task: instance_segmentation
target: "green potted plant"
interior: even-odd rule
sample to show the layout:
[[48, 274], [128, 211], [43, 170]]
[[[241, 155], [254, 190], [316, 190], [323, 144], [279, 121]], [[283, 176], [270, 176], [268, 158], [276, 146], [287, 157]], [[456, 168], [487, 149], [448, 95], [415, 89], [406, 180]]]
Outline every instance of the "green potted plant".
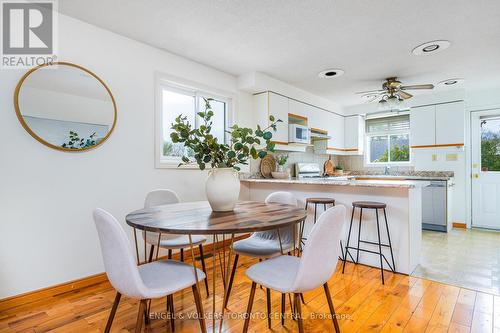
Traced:
[[344, 169], [342, 165], [339, 165], [335, 167], [335, 173], [341, 175], [343, 175], [344, 171]]
[[[194, 152], [194, 161], [201, 170], [211, 167], [206, 184], [206, 194], [213, 211], [233, 211], [239, 196], [240, 183], [237, 171], [241, 170], [239, 165], [247, 165], [250, 159], [262, 158], [274, 150], [275, 145], [271, 142], [272, 134], [271, 130], [276, 131], [276, 125], [280, 120], [271, 115], [269, 119], [271, 123], [268, 127], [262, 128], [258, 125], [255, 131], [249, 128], [241, 127], [235, 124], [229, 128], [230, 143], [220, 143], [211, 133], [213, 112], [210, 105], [210, 99], [205, 99], [205, 111], [197, 113], [203, 123], [197, 128], [188, 122], [186, 116], [181, 115], [177, 117], [171, 127], [173, 131], [170, 136], [174, 143], [182, 143]], [[183, 156], [181, 165], [194, 163], [188, 156]]]
[[288, 155], [286, 154], [281, 154], [276, 156], [276, 161], [278, 165], [277, 171], [280, 172], [284, 172], [284, 167], [288, 159]]

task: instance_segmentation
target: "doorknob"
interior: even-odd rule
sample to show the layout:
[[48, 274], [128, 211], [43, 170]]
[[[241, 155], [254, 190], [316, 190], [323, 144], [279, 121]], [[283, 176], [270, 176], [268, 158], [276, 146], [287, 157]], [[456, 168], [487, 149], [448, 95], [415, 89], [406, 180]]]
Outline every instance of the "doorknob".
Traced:
[[476, 174], [473, 174], [473, 178], [479, 179], [477, 178], [479, 178], [479, 174], [478, 173], [474, 173]]

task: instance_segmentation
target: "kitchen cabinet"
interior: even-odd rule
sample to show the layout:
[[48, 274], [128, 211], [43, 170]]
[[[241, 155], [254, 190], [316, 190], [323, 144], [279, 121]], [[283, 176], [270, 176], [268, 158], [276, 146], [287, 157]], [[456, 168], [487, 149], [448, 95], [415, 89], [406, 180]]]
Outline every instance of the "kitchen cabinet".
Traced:
[[435, 106], [433, 105], [420, 107], [412, 108], [410, 114], [410, 144], [413, 146], [426, 146], [435, 144], [435, 133], [436, 129], [435, 116]]
[[463, 146], [465, 140], [464, 136], [465, 132], [465, 109], [463, 101], [447, 103], [412, 108], [410, 114], [410, 141], [413, 148], [423, 148], [445, 146]]
[[364, 136], [365, 132], [364, 125], [364, 117], [359, 115], [355, 115], [351, 116], [344, 117], [344, 155], [362, 155], [364, 146]]
[[269, 116], [272, 115], [277, 119], [281, 119], [283, 122], [278, 123], [276, 132], [273, 132], [273, 137], [272, 141], [278, 144], [288, 144], [288, 124], [289, 102], [289, 98], [270, 92], [264, 92], [259, 94], [254, 95], [254, 114], [257, 124], [261, 126], [263, 129], [270, 125]]
[[324, 123], [330, 139], [328, 139], [327, 147], [331, 154], [337, 153], [344, 148], [344, 117], [342, 116], [325, 111], [324, 111]]
[[273, 141], [280, 143], [288, 143], [288, 124], [289, 102], [289, 98], [270, 92], [269, 95], [269, 99], [268, 114], [274, 116], [276, 120], [281, 118], [282, 122], [278, 123], [276, 132], [273, 133]]
[[456, 102], [454, 103], [449, 103], [436, 105], [436, 120], [435, 124], [436, 128], [436, 145], [451, 144], [463, 144], [465, 140], [464, 136], [465, 130], [465, 108], [463, 102]]

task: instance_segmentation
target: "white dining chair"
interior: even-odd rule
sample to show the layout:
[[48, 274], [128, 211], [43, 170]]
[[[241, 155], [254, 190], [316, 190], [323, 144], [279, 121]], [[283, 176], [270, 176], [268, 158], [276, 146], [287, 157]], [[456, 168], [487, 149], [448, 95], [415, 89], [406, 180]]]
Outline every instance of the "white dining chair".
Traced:
[[[233, 283], [238, 261], [240, 255], [255, 258], [261, 260], [279, 256], [283, 253], [292, 252], [294, 244], [294, 229], [297, 226], [291, 226], [278, 230], [273, 230], [253, 233], [250, 237], [236, 242], [233, 245], [232, 250], [235, 254], [234, 261], [223, 307], [227, 307]], [[269, 194], [265, 200], [266, 203], [279, 203], [297, 206], [297, 201], [291, 192], [278, 191]], [[270, 307], [270, 290], [266, 290], [267, 296], [268, 307]], [[295, 235], [296, 239], [299, 236]]]
[[[193, 266], [182, 262], [170, 260], [157, 261], [137, 266], [129, 240], [119, 222], [109, 213], [101, 209], [95, 209], [93, 215], [99, 238], [106, 273], [110, 283], [116, 290], [116, 296], [104, 332], [109, 332], [122, 295], [140, 300], [135, 332], [141, 332], [143, 319], [149, 323], [148, 301], [155, 298], [162, 298], [173, 294], [178, 291], [191, 287], [193, 292], [200, 325], [203, 332], [206, 330], [201, 299], [197, 285]], [[197, 270], [198, 281], [204, 280], [206, 276], [201, 270]], [[174, 314], [170, 313], [172, 319]]]
[[257, 283], [259, 285], [283, 293], [294, 293], [295, 316], [298, 323], [299, 332], [304, 332], [301, 310], [300, 294], [323, 286], [336, 332], [340, 331], [328, 285], [328, 281], [335, 271], [340, 250], [338, 245], [345, 220], [346, 209], [342, 204], [328, 209], [322, 214], [312, 229], [307, 240], [301, 257], [289, 256], [279, 256], [251, 266], [246, 272], [247, 277], [252, 280], [252, 284], [243, 331], [247, 333]]
[[[184, 235], [164, 234], [162, 233], [160, 238], [159, 247], [168, 250], [168, 258], [172, 259], [172, 250], [180, 250], [180, 258], [183, 263], [184, 259], [184, 249], [190, 247], [189, 235]], [[174, 191], [166, 189], [157, 189], [148, 193], [145, 199], [144, 207], [149, 208], [157, 206], [178, 203], [181, 201], [178, 195]], [[193, 246], [198, 246], [203, 271], [206, 275], [206, 267], [203, 250], [203, 243], [205, 243], [207, 239], [201, 235], [191, 235]], [[153, 254], [156, 246], [158, 246], [158, 233], [152, 232], [146, 232], [146, 241], [150, 246], [149, 258], [148, 261], [151, 262], [153, 258]], [[209, 292], [208, 282], [205, 278], [205, 287], [207, 296], [208, 298]], [[157, 254], [159, 250], [157, 247]]]

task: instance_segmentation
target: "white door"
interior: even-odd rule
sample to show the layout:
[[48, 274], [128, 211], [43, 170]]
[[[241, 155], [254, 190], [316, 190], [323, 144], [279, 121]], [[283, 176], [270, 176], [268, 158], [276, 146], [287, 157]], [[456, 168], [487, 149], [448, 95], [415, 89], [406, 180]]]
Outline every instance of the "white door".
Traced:
[[498, 110], [473, 112], [471, 121], [472, 131], [472, 221], [473, 226], [496, 229], [500, 229], [500, 109]]

